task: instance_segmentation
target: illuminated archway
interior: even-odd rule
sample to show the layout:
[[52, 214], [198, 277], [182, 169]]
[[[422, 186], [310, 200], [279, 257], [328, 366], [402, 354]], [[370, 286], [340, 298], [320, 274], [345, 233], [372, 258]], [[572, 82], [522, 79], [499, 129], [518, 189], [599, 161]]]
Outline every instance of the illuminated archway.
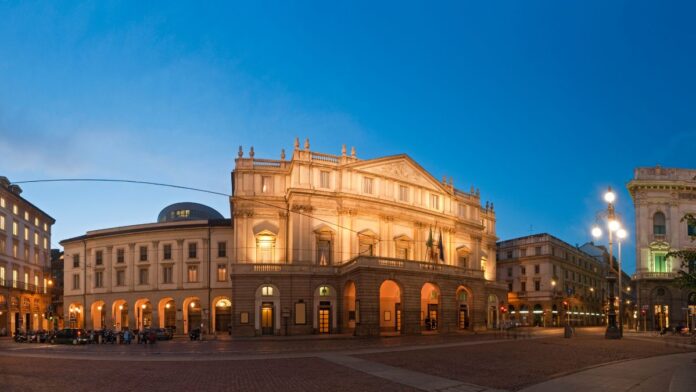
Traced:
[[220, 297], [216, 297], [213, 301], [213, 322], [214, 332], [218, 333], [231, 331], [232, 323], [232, 304], [230, 298], [225, 296]]
[[470, 289], [464, 286], [458, 286], [456, 293], [456, 297], [458, 308], [458, 315], [457, 319], [458, 325], [458, 329], [464, 330], [465, 329], [469, 329], [471, 324], [470, 316], [472, 299], [472, 294]]
[[159, 326], [161, 328], [168, 328], [174, 331], [176, 330], [176, 318], [177, 310], [175, 302], [172, 297], [166, 297], [161, 299], [158, 304]]
[[356, 286], [354, 281], [347, 281], [344, 287], [343, 296], [343, 328], [347, 331], [351, 331], [355, 328], [357, 323], [359, 323], [359, 315], [357, 307], [356, 292]]
[[435, 284], [428, 282], [422, 286], [420, 300], [421, 298], [421, 316], [420, 318], [421, 328], [427, 330], [438, 330], [438, 322], [440, 317], [439, 312], [439, 304], [440, 290]]
[[380, 330], [384, 332], [401, 332], [402, 328], [401, 319], [402, 312], [401, 303], [401, 290], [399, 284], [392, 280], [386, 280], [380, 285], [379, 296], [379, 320]]
[[201, 302], [198, 297], [187, 297], [183, 302], [182, 310], [183, 314], [184, 322], [184, 333], [188, 333], [194, 329], [201, 329], [203, 332], [204, 326], [202, 323], [202, 311]]
[[129, 307], [127, 301], [120, 299], [113, 302], [112, 307], [112, 316], [114, 324], [114, 329], [119, 330], [124, 330], [129, 328]]
[[92, 321], [92, 328], [96, 330], [104, 329], [106, 326], [106, 308], [105, 303], [102, 299], [97, 301], [93, 302], [90, 308], [90, 313]]

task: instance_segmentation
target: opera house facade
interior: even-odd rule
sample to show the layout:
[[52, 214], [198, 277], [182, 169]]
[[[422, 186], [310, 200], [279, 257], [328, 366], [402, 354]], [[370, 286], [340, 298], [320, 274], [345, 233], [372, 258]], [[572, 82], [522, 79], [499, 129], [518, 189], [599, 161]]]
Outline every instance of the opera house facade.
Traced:
[[90, 231], [81, 236], [62, 241], [65, 251], [65, 321], [87, 329], [169, 327], [182, 334], [199, 327], [205, 332], [238, 335], [291, 335], [321, 333], [352, 333], [356, 335], [411, 334], [427, 331], [451, 332], [495, 328], [500, 324], [500, 307], [506, 299], [507, 285], [496, 282], [496, 248], [495, 215], [492, 203], [482, 205], [479, 191], [472, 186], [467, 192], [455, 188], [451, 180], [437, 180], [406, 154], [363, 160], [343, 147], [340, 156], [311, 151], [307, 140], [302, 147], [297, 139], [290, 159], [258, 159], [251, 148], [246, 157], [240, 148], [231, 177], [230, 220], [208, 207], [194, 203], [178, 203], [164, 209], [155, 223]]

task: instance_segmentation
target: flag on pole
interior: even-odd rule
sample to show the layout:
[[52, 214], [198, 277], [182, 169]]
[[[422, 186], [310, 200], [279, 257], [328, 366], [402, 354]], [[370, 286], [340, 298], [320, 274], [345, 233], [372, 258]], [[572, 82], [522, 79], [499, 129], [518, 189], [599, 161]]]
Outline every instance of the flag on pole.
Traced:
[[440, 229], [438, 245], [439, 257], [440, 260], [444, 262], [445, 261], [444, 254], [444, 248], [443, 239], [442, 230]]
[[433, 258], [433, 251], [432, 253], [433, 247], [433, 243], [432, 227], [430, 227], [429, 236], [426, 242], [427, 253], [427, 257], [432, 260]]

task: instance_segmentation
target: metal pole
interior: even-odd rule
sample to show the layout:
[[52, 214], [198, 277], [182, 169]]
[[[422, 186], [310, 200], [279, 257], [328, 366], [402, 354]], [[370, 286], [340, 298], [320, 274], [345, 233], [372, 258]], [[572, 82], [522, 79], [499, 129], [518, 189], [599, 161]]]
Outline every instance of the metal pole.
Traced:
[[618, 279], [619, 301], [619, 326], [620, 336], [623, 336], [623, 300], [622, 296], [623, 292], [622, 283], [622, 273], [621, 264], [622, 260], [621, 251], [621, 241], [619, 238], [618, 245]]

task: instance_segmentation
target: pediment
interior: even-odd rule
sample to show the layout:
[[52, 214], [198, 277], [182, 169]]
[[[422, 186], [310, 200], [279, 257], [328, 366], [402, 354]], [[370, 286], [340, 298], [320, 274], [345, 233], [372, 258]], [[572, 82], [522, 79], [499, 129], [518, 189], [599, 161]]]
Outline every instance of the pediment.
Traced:
[[361, 161], [353, 165], [352, 168], [381, 177], [389, 178], [398, 181], [406, 182], [439, 192], [448, 191], [442, 184], [408, 156], [403, 155], [381, 158], [373, 160]]

